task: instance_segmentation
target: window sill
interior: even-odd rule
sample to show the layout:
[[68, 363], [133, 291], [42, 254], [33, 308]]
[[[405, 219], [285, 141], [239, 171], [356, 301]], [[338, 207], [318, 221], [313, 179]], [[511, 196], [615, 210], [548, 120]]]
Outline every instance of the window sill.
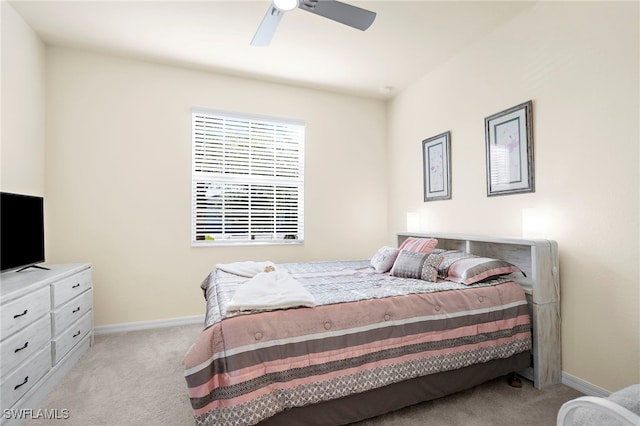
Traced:
[[202, 241], [191, 241], [191, 247], [195, 248], [208, 247], [235, 246], [262, 246], [285, 245], [303, 245], [305, 240], [206, 240]]

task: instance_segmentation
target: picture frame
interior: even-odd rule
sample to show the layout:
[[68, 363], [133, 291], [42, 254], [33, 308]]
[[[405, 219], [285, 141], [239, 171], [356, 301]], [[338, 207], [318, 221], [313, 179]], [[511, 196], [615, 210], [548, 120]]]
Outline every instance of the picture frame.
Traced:
[[485, 118], [486, 164], [487, 196], [492, 196], [522, 193], [535, 192], [534, 159], [534, 146], [532, 116], [532, 100], [525, 102]]
[[423, 172], [424, 194], [424, 202], [431, 201], [451, 199], [451, 144], [450, 131], [425, 139], [422, 143], [423, 149]]

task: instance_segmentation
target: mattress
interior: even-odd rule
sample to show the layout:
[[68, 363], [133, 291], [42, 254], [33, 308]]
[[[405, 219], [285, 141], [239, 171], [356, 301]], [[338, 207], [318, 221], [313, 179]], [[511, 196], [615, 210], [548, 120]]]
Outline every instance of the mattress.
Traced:
[[524, 292], [518, 284], [507, 279], [499, 279], [468, 285], [444, 281], [434, 283], [376, 273], [369, 265], [369, 260], [278, 264], [277, 268], [286, 270], [312, 294], [317, 302], [315, 307], [239, 313], [226, 311], [235, 291], [249, 279], [216, 269], [201, 283], [207, 302], [205, 328], [185, 356], [185, 377], [197, 425], [253, 425], [284, 411], [359, 394], [409, 380], [508, 358], [531, 351], [530, 321]]

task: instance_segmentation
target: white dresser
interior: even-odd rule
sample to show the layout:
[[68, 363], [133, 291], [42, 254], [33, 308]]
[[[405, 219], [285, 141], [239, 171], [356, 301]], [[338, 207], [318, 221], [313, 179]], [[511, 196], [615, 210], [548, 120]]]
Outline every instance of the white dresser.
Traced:
[[91, 264], [44, 265], [51, 270], [31, 268], [20, 272], [5, 272], [0, 277], [0, 395], [1, 425], [16, 424], [30, 414], [29, 409], [36, 409], [41, 401], [62, 379], [89, 348], [93, 338], [92, 306], [93, 302]]

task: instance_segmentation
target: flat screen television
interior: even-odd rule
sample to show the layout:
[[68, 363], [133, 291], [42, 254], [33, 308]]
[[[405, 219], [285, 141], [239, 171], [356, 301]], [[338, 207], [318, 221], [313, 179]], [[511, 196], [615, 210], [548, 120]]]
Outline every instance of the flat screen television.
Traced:
[[45, 260], [44, 239], [44, 201], [42, 197], [0, 192], [0, 238], [1, 242], [0, 253], [1, 270], [21, 269], [33, 266]]

